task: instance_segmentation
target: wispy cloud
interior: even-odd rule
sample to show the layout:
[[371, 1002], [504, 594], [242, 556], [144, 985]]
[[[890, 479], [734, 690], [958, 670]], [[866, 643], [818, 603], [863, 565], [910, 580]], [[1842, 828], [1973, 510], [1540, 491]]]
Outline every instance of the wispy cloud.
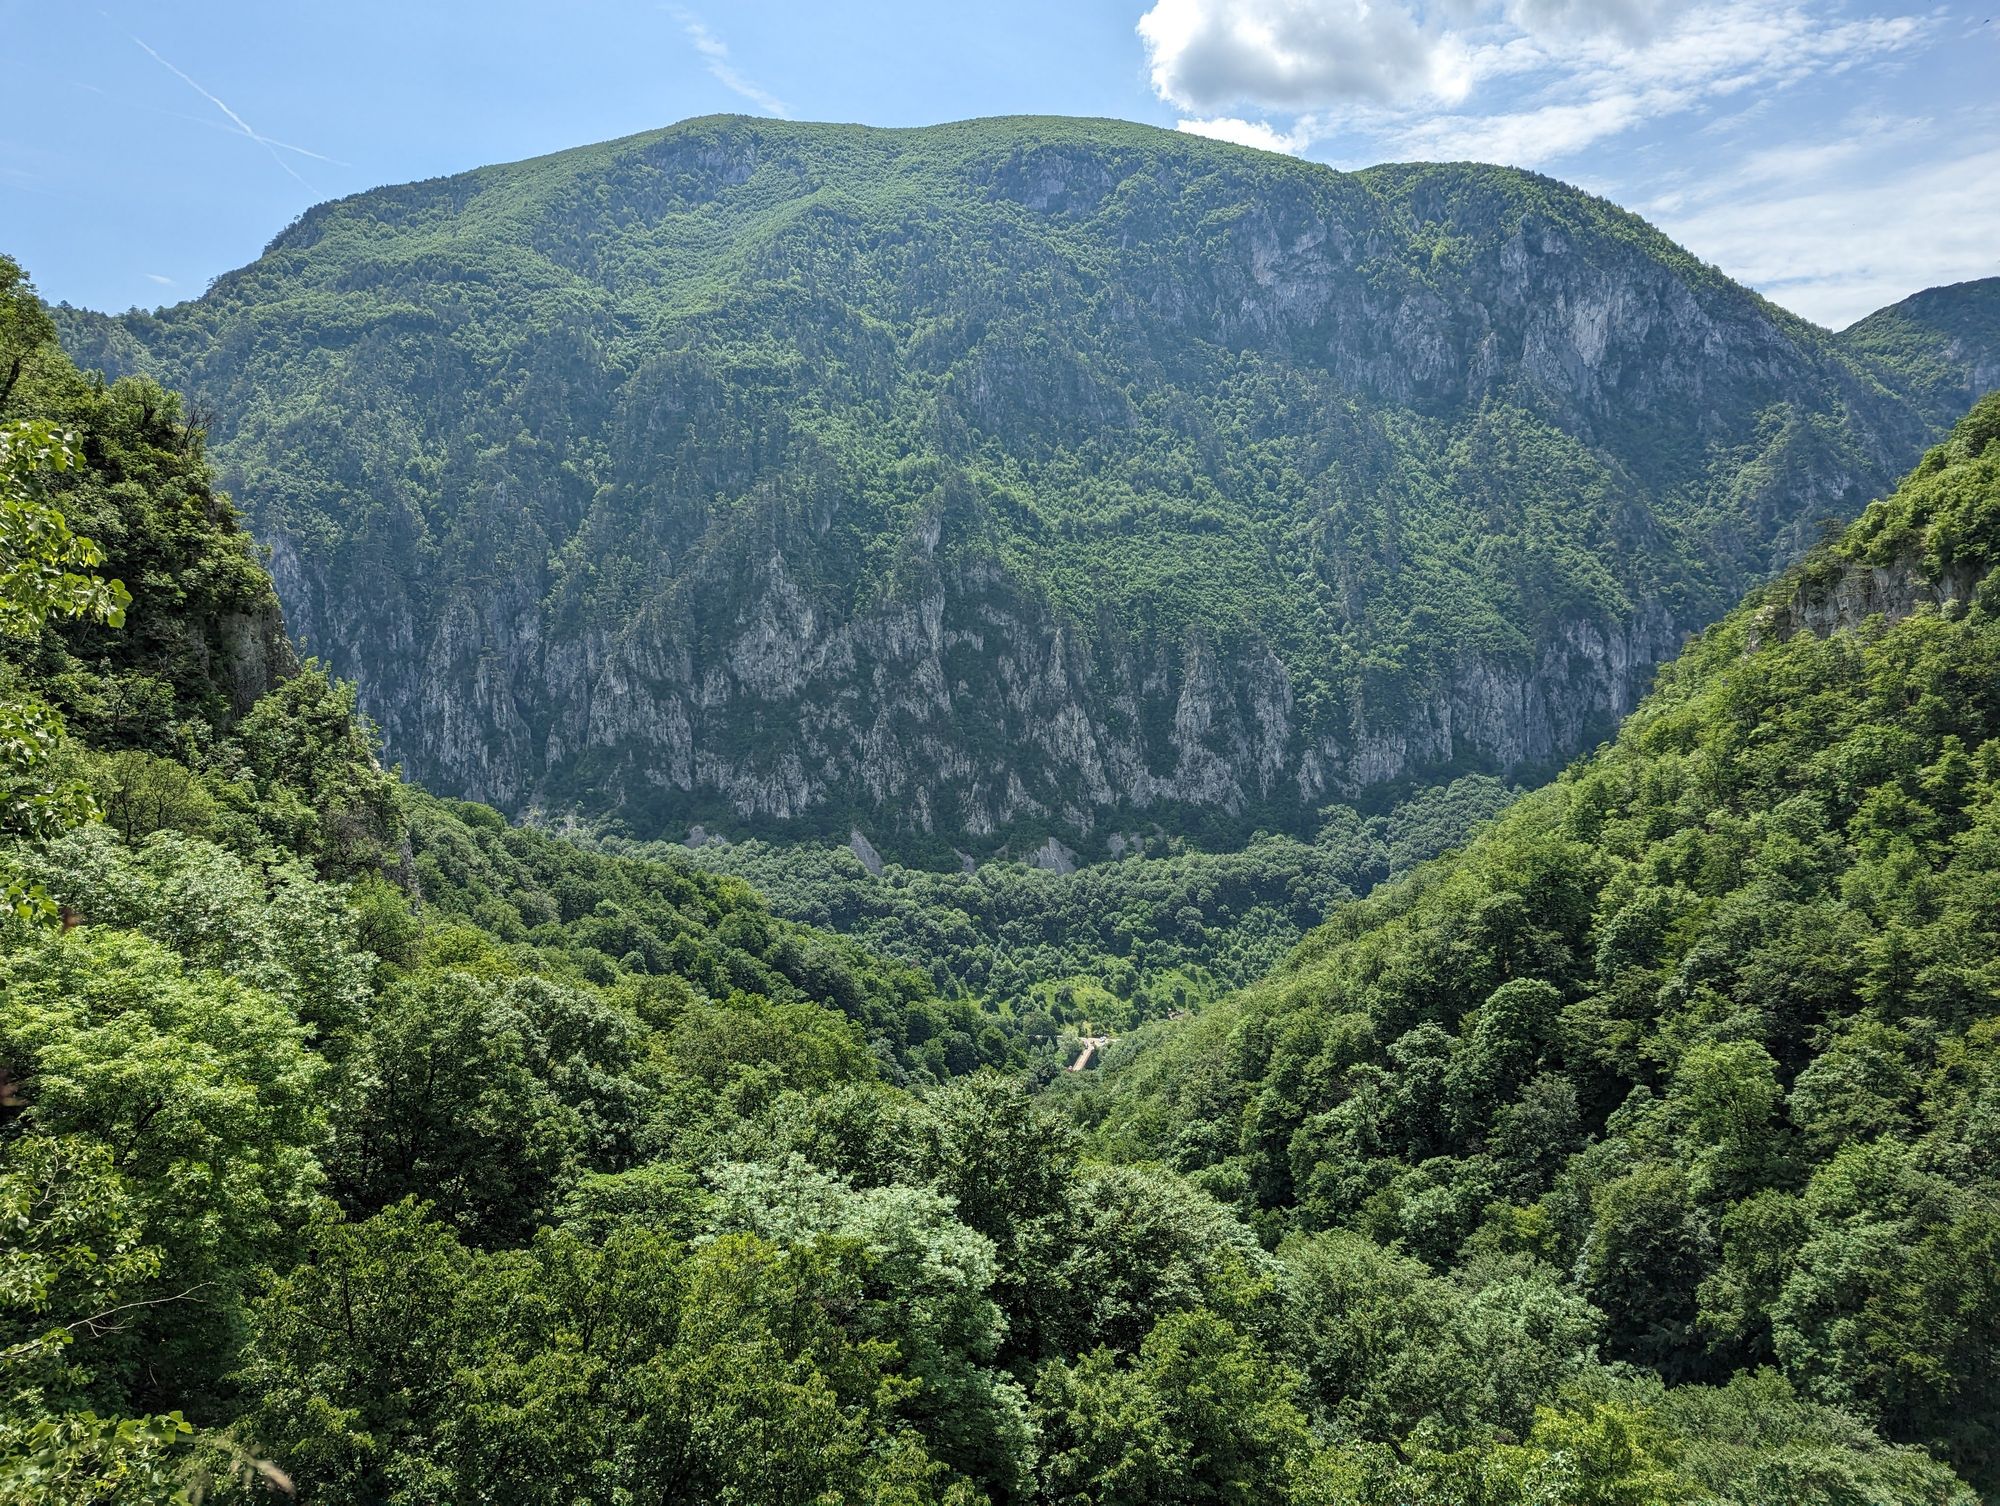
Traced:
[[684, 30], [691, 44], [703, 59], [708, 73], [726, 88], [754, 104], [765, 113], [786, 119], [792, 113], [784, 102], [741, 74], [731, 61], [728, 45], [712, 33], [700, 18], [684, 10], [675, 10], [673, 14]]
[[142, 39], [134, 36], [130, 39], [152, 59], [210, 103], [226, 118], [222, 123], [202, 117], [182, 117], [244, 137], [263, 147], [284, 171], [303, 185], [312, 186], [280, 153], [285, 152], [338, 166], [345, 166], [335, 159], [313, 150], [268, 137], [255, 129], [233, 108], [165, 58]]
[[143, 274], [147, 280], [163, 287], [170, 287], [175, 285], [175, 279], [166, 275], [152, 272]]
[[1836, 329], [1919, 288], [1993, 275], [2000, 266], [2000, 201], [1990, 188], [2000, 177], [2000, 148], [1992, 147], [1990, 129], [1962, 134], [1963, 122], [1944, 122], [1908, 152], [1900, 150], [1920, 123], [1881, 123], [1876, 143], [1856, 135], [1845, 150], [1773, 150], [1639, 207], [1677, 239], [1796, 312]]

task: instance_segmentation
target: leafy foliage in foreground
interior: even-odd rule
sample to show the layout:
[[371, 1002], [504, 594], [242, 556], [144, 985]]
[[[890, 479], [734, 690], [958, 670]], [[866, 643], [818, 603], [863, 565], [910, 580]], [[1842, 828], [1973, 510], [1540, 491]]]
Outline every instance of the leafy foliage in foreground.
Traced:
[[[2000, 1488], [2000, 1187], [1993, 1150], [2000, 1077], [2000, 449], [2000, 395], [1992, 396], [1841, 539], [1691, 646], [1609, 748], [1518, 804], [1460, 854], [1335, 914], [1271, 981], [1140, 1049], [1079, 1107], [1107, 1151], [1158, 1157], [1231, 1203], [1279, 1250], [1388, 1248], [1410, 1291], [1459, 1284], [1507, 1260], [1562, 1274], [1550, 1296], [1590, 1306], [1602, 1357], [1673, 1381], [1780, 1387], [1947, 1457], [1988, 1493]], [[1354, 1418], [1364, 1436], [1405, 1439], [1451, 1402], [1421, 1370], [1429, 1344], [1374, 1373], [1385, 1407]], [[1352, 1278], [1341, 1323], [1365, 1322], [1379, 1282]], [[1679, 1388], [1671, 1406], [1707, 1407]]]
[[[263, 636], [242, 628], [272, 597], [174, 404], [140, 381], [93, 387], [59, 356], [45, 318], [18, 317], [26, 343], [8, 399], [31, 415], [7, 432], [5, 576], [14, 637], [0, 666], [11, 739], [3, 871], [19, 911], [0, 940], [0, 1384], [0, 1500], [136, 1500], [199, 1474], [220, 1488], [277, 1477], [217, 1427], [243, 1412], [242, 1358], [259, 1333], [256, 1304], [274, 1276], [311, 1251], [318, 1227], [423, 1195], [426, 1219], [486, 1247], [529, 1235], [584, 1184], [675, 1153], [703, 1165], [718, 1122], [842, 1084], [919, 1083], [1022, 1057], [972, 1003], [939, 1001], [921, 975], [881, 964], [850, 942], [774, 918], [745, 886], [673, 865], [588, 852], [547, 835], [511, 829], [488, 809], [433, 801], [381, 770], [351, 694], [311, 665], [274, 684]], [[168, 1468], [185, 1416], [205, 1423], [202, 1460]], [[106, 542], [72, 533], [60, 504], [97, 518]], [[132, 592], [86, 571], [109, 560], [135, 580]], [[158, 429], [121, 427], [134, 408], [161, 414]], [[10, 281], [0, 295], [38, 315], [24, 287]], [[265, 688], [240, 706], [232, 693], [262, 674]], [[96, 639], [129, 606], [124, 638]]]

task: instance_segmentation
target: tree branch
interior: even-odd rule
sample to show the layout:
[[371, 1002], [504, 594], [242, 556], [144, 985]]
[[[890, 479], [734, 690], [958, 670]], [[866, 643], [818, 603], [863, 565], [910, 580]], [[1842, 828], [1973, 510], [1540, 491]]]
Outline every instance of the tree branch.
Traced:
[[123, 1325], [107, 1325], [105, 1320], [125, 1311], [181, 1301], [215, 1282], [203, 1281], [178, 1293], [157, 1298], [140, 1299], [120, 1304], [64, 1325], [37, 1339], [31, 1340], [0, 1352], [0, 1363], [23, 1357], [54, 1342], [58, 1334], [85, 1330], [94, 1337], [108, 1331], [118, 1331]]

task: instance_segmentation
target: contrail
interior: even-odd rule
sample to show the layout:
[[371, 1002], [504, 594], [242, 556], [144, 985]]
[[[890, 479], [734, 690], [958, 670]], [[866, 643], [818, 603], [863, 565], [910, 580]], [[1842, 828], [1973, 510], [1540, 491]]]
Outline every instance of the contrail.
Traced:
[[223, 101], [166, 59], [135, 34], [131, 39], [153, 59], [211, 103], [236, 127], [238, 132], [263, 146], [278, 165], [303, 186], [312, 187], [279, 153], [279, 147], [321, 160], [332, 161], [306, 149], [288, 146], [261, 135]]
[[[243, 134], [230, 124], [202, 115], [165, 108], [121, 97], [117, 102], [123, 106], [191, 123], [232, 135]], [[265, 144], [338, 167], [351, 168], [354, 164], [275, 138], [261, 137]], [[109, 98], [106, 90], [94, 84], [72, 80], [71, 87]]]
[[676, 10], [671, 13], [679, 21], [695, 50], [703, 57], [708, 72], [725, 87], [756, 104], [767, 113], [782, 118], [789, 116], [789, 109], [783, 102], [739, 73], [730, 61], [728, 45], [713, 34], [698, 17], [685, 10]]

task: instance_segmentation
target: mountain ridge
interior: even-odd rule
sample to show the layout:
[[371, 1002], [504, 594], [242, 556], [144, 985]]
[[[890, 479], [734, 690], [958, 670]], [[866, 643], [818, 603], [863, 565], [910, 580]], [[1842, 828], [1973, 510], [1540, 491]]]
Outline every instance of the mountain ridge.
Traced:
[[1165, 820], [1229, 841], [1257, 826], [1308, 828], [1323, 804], [1468, 769], [1549, 770], [1606, 731], [1677, 643], [1907, 466], [1934, 426], [1868, 359], [1726, 279], [1626, 212], [1532, 174], [1473, 166], [1382, 167], [1354, 174], [1147, 127], [1034, 117], [890, 131], [710, 117], [631, 138], [320, 205], [197, 303], [122, 320], [60, 314], [84, 364], [146, 368], [233, 416], [214, 437], [226, 478], [267, 540], [289, 615], [310, 647], [357, 681], [395, 756], [439, 789], [669, 836], [691, 823], [761, 835], [870, 833], [909, 852], [1029, 850], [1052, 834], [1089, 855], [1120, 825]]

